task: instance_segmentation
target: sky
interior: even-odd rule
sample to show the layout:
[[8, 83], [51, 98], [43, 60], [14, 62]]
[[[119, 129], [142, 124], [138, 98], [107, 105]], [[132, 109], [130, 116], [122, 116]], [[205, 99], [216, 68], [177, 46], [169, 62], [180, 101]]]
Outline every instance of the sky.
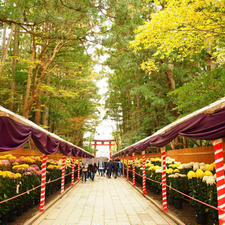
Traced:
[[[105, 119], [97, 126], [96, 131], [94, 138], [96, 140], [110, 140], [114, 139], [112, 135], [112, 132], [116, 129], [116, 125], [114, 121], [113, 122], [110, 118], [106, 118], [108, 119]], [[101, 97], [100, 104], [103, 106], [98, 108], [100, 112], [100, 119], [102, 119], [105, 115], [106, 111], [104, 108], [104, 104], [106, 99], [106, 95], [105, 95], [108, 90], [108, 87], [107, 78], [105, 77], [98, 80], [96, 82], [97, 86], [99, 89], [98, 93]], [[111, 73], [112, 71], [107, 66], [103, 66], [104, 61], [107, 59], [107, 55], [104, 55], [99, 57], [98, 61], [100, 61], [94, 67], [94, 71], [95, 73], [99, 73], [104, 69], [107, 73]], [[109, 147], [107, 146], [97, 146], [98, 151], [97, 152], [96, 157], [101, 156], [110, 158], [109, 157]], [[95, 49], [95, 48], [102, 47], [99, 45], [89, 49], [87, 53], [92, 54], [94, 55]], [[88, 137], [90, 134], [87, 133], [85, 136]]]
[[[96, 133], [94, 139], [99, 140], [109, 140], [114, 139], [112, 135], [112, 132], [116, 129], [115, 122], [111, 120], [109, 118], [104, 120], [97, 126], [96, 131]], [[102, 78], [101, 80], [97, 81], [97, 85], [99, 89], [99, 93], [101, 96], [100, 104], [104, 104], [106, 99], [105, 93], [106, 93], [108, 89], [107, 78]], [[97, 146], [98, 152], [97, 150], [96, 157], [104, 156], [102, 157], [108, 157], [109, 159], [109, 146]], [[104, 117], [105, 113], [106, 112], [104, 108], [99, 108], [100, 113], [100, 117], [101, 119]], [[102, 67], [101, 65], [97, 65], [94, 67], [95, 71], [96, 72], [100, 72], [101, 69], [102, 71]]]

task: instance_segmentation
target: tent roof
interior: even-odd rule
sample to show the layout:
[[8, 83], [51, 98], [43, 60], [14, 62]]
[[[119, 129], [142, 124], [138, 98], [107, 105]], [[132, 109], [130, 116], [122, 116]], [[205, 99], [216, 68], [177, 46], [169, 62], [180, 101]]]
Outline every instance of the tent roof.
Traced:
[[184, 123], [192, 120], [196, 117], [201, 114], [206, 114], [210, 115], [215, 113], [217, 110], [225, 108], [225, 97], [207, 106], [193, 112], [175, 121], [161, 129], [156, 132], [150, 136], [147, 137], [125, 148], [121, 150], [112, 156], [113, 157], [115, 157], [119, 155], [124, 153], [129, 149], [134, 148], [139, 145], [143, 143], [145, 143], [149, 140], [157, 136], [161, 136], [166, 133], [170, 131], [175, 128]]
[[45, 129], [39, 126], [33, 122], [21, 116], [16, 114], [5, 108], [1, 106], [0, 107], [0, 117], [6, 117], [10, 118], [16, 122], [20, 123], [27, 126], [31, 127], [48, 135], [49, 136], [54, 138], [61, 142], [65, 143], [78, 149], [85, 153], [91, 157], [93, 157], [93, 155], [81, 148], [63, 139], [57, 135], [48, 131]]

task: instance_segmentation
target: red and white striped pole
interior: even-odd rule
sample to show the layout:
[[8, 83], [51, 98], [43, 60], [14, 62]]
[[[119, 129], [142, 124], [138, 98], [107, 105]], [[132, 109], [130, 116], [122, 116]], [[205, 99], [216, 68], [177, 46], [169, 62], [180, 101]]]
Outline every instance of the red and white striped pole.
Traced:
[[125, 169], [124, 165], [125, 161], [125, 156], [123, 156], [123, 177], [125, 177], [124, 167]]
[[45, 195], [46, 179], [46, 169], [47, 155], [43, 155], [42, 160], [42, 168], [41, 183], [41, 188], [40, 203], [40, 211], [42, 212], [44, 211], [45, 201]]
[[73, 156], [72, 158], [72, 174], [71, 181], [71, 185], [74, 186], [74, 166], [75, 160]]
[[135, 153], [132, 153], [132, 160], [133, 174], [133, 186], [135, 186]]
[[128, 158], [128, 154], [127, 156], [127, 182], [129, 179], [129, 171]]
[[219, 210], [218, 209], [219, 217], [219, 225], [224, 225], [225, 223], [225, 211], [223, 211], [225, 208], [225, 189], [224, 170], [224, 166], [223, 147], [223, 141], [222, 139], [218, 139], [213, 141], [214, 148], [214, 152], [216, 167], [217, 194], [217, 202]]
[[147, 194], [146, 193], [146, 172], [145, 161], [146, 163], [145, 155], [145, 151], [142, 151], [142, 169], [143, 173], [142, 171], [143, 179], [143, 183], [142, 181], [143, 187], [143, 195]]
[[65, 158], [66, 158], [63, 154], [62, 163], [62, 169], [61, 184], [61, 193], [65, 192], [64, 191], [65, 177]]
[[78, 173], [77, 180], [80, 181], [80, 159], [78, 159]]
[[167, 211], [167, 197], [166, 182], [166, 154], [165, 147], [164, 147], [162, 148], [161, 149], [162, 168], [163, 171], [162, 172], [162, 197], [163, 211]]

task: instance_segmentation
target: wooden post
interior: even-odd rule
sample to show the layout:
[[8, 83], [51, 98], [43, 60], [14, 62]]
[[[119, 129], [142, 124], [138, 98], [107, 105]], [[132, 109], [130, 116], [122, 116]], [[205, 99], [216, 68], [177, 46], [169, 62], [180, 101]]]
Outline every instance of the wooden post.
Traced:
[[45, 196], [46, 180], [46, 169], [47, 155], [43, 155], [42, 160], [42, 168], [41, 183], [41, 188], [40, 203], [40, 211], [42, 212], [44, 211], [45, 201]]
[[64, 191], [65, 177], [65, 157], [66, 159], [65, 155], [63, 155], [62, 162], [62, 168], [61, 183], [61, 193], [65, 192]]
[[146, 173], [145, 169], [146, 171], [145, 163], [145, 159], [146, 161], [145, 156], [145, 151], [142, 151], [142, 167], [143, 171], [142, 169], [143, 173], [142, 172], [143, 178], [142, 176], [143, 182], [142, 181], [143, 186], [143, 195], [147, 194], [146, 193]]
[[109, 143], [109, 149], [110, 159], [111, 161], [111, 150], [112, 144], [110, 140]]
[[94, 148], [95, 152], [94, 153], [94, 157], [96, 157], [96, 153], [97, 145], [97, 141], [94, 141]]
[[71, 181], [71, 185], [74, 186], [74, 165], [75, 161], [73, 156], [72, 158], [72, 172]]
[[163, 207], [163, 211], [167, 211], [167, 196], [166, 181], [166, 154], [165, 147], [163, 147], [162, 149], [161, 147], [161, 151], [162, 167], [162, 171], [163, 169], [162, 176], [162, 197]]
[[124, 167], [125, 159], [125, 154], [123, 157], [123, 179], [125, 176], [124, 168], [126, 167]]
[[224, 225], [225, 223], [225, 212], [223, 211], [225, 208], [225, 189], [224, 170], [224, 166], [223, 147], [223, 141], [222, 139], [218, 139], [214, 141], [213, 142], [214, 148], [214, 152], [216, 167], [216, 174], [217, 192], [217, 202], [219, 210], [218, 209], [219, 219], [219, 225]]
[[78, 173], [77, 180], [80, 181], [80, 159], [78, 159]]
[[135, 186], [135, 153], [132, 153], [132, 160], [133, 174], [133, 186]]
[[129, 179], [129, 171], [128, 158], [128, 154], [127, 156], [127, 182]]

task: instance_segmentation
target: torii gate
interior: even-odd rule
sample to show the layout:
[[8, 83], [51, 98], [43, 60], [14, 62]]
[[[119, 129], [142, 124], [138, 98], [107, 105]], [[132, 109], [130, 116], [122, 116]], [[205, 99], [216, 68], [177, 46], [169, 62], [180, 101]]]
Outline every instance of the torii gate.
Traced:
[[[116, 140], [94, 140], [91, 142], [95, 142], [91, 144], [95, 146], [94, 147], [95, 151], [97, 148], [97, 146], [109, 146], [110, 160], [111, 158], [111, 147], [115, 145], [116, 144], [111, 143], [114, 142], [116, 142]], [[96, 151], [94, 154], [96, 158]]]

